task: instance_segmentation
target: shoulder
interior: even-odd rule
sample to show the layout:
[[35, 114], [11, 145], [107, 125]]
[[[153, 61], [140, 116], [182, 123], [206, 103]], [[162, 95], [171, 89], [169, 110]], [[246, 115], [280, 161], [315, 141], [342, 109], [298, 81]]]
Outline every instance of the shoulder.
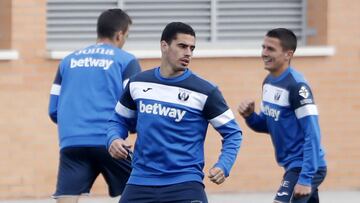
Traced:
[[136, 59], [135, 55], [134, 55], [131, 53], [119, 48], [115, 48], [114, 46], [114, 51], [116, 56], [120, 56], [121, 58], [130, 60], [130, 61], [134, 59]]
[[307, 82], [303, 74], [292, 68], [290, 70], [290, 75], [293, 79], [295, 84], [296, 83], [307, 83]]
[[70, 53], [63, 58], [60, 62], [60, 64], [64, 64], [71, 60], [73, 58], [75, 58], [82, 49], [77, 49], [79, 50], [76, 50]]
[[77, 50], [67, 55], [59, 62], [59, 68], [61, 73], [63, 70], [64, 69], [69, 66], [70, 66], [71, 61], [75, 59], [76, 55], [76, 53], [80, 50]]
[[155, 68], [152, 69], [146, 70], [139, 73], [135, 75], [130, 78], [130, 82], [155, 82], [155, 72], [154, 74]]
[[197, 92], [199, 92], [208, 95], [212, 93], [214, 91], [218, 89], [218, 86], [214, 83], [205, 79], [198, 75], [194, 73], [192, 73], [190, 77], [185, 81], [184, 81], [188, 89], [191, 89]]
[[302, 74], [296, 70], [292, 68], [290, 74], [292, 83], [291, 81], [290, 86], [290, 90], [297, 93], [302, 92], [311, 92], [311, 90], [310, 86], [305, 78], [303, 74]]
[[297, 71], [293, 69], [292, 70], [291, 75], [293, 79], [294, 82], [291, 83], [290, 90], [290, 95], [291, 99], [295, 102], [295, 106], [302, 106], [308, 104], [314, 104], [313, 94], [311, 88], [306, 80], [302, 74]]
[[289, 69], [289, 74], [283, 79], [282, 79], [281, 83], [284, 88], [289, 90], [291, 92], [298, 92], [301, 88], [305, 87], [309, 89], [310, 89], [308, 83], [303, 74], [292, 68]]

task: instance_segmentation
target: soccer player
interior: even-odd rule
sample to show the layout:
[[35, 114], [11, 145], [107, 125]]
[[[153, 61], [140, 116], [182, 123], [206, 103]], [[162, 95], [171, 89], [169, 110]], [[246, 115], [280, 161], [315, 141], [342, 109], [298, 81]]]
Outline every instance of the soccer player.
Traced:
[[125, 52], [122, 48], [128, 35], [128, 29], [132, 22], [129, 16], [120, 9], [110, 9], [103, 12], [99, 17], [97, 23], [97, 43], [86, 48], [76, 51], [63, 59], [60, 63], [51, 92], [49, 108], [49, 114], [52, 121], [57, 123], [60, 143], [60, 159], [56, 191], [53, 197], [57, 199], [57, 203], [72, 203], [77, 202], [80, 195], [89, 193], [96, 178], [101, 173], [108, 184], [110, 197], [118, 196], [122, 193], [131, 171], [131, 159], [117, 160], [111, 157], [106, 148], [106, 136], [108, 121], [129, 77], [141, 71], [138, 61], [132, 54]]
[[167, 25], [162, 33], [160, 45], [162, 54], [160, 67], [145, 71], [131, 78], [122, 97], [118, 102], [108, 131], [108, 144], [110, 154], [116, 158], [126, 158], [129, 146], [124, 141], [128, 135], [124, 127], [136, 120], [137, 139], [135, 144], [133, 164], [133, 170], [120, 201], [122, 203], [167, 202], [199, 202], [206, 203], [207, 199], [204, 189], [203, 181], [204, 153], [204, 142], [209, 122], [222, 136], [222, 149], [218, 160], [210, 170], [208, 176], [213, 183], [222, 184], [228, 176], [236, 158], [242, 138], [241, 130], [235, 120], [232, 112], [227, 105], [218, 87], [194, 74], [188, 67], [195, 48], [195, 31], [188, 25], [181, 22], [172, 22]]
[[270, 133], [275, 150], [276, 159], [279, 165], [285, 168], [285, 172], [281, 185], [275, 196], [274, 202], [288, 202], [303, 203], [307, 202], [312, 203], [319, 202], [318, 193], [318, 187], [323, 181], [326, 175], [327, 168], [324, 158], [324, 152], [320, 143], [320, 129], [318, 121], [318, 113], [310, 87], [302, 75], [290, 66], [290, 62], [296, 49], [297, 43], [297, 39], [294, 33], [287, 29], [279, 28], [268, 31], [264, 39], [262, 47], [262, 57], [265, 67], [269, 74], [264, 80], [262, 90], [263, 92], [261, 110], [259, 114], [254, 113], [254, 108], [255, 104], [253, 100], [249, 100], [242, 102], [239, 106], [238, 111], [245, 119], [248, 126], [256, 132]]

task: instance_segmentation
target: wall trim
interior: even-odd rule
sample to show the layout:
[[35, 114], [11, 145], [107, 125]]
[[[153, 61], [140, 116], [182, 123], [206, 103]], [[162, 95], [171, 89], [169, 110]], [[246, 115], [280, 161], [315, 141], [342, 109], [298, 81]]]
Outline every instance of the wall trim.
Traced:
[[[257, 48], [244, 48], [242, 49], [229, 48], [225, 49], [197, 49], [194, 54], [194, 58], [214, 58], [237, 57], [245, 57], [243, 58], [260, 57], [261, 55], [261, 49]], [[312, 57], [327, 56], [331, 56], [335, 55], [336, 51], [335, 47], [331, 46], [306, 46], [304, 47], [298, 47], [295, 53], [295, 57]], [[160, 58], [161, 54], [160, 50], [150, 49], [145, 49], [141, 50], [139, 49], [132, 49], [130, 48], [126, 50], [133, 54], [140, 59], [156, 59]], [[58, 51], [54, 50], [48, 52], [48, 58], [51, 59], [58, 60], [63, 58], [72, 52], [70, 51]]]
[[17, 50], [10, 50], [0, 49], [0, 60], [15, 60], [19, 59], [19, 54]]

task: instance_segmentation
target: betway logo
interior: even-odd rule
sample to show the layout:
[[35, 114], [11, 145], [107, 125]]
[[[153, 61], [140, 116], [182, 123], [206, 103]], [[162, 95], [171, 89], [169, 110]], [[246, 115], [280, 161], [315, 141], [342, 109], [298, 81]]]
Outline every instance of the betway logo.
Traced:
[[275, 121], [278, 121], [280, 114], [280, 110], [277, 110], [268, 106], [269, 105], [264, 105], [263, 108], [263, 113], [268, 116], [273, 117]]
[[96, 59], [89, 57], [85, 57], [87, 58], [82, 58], [77, 60], [72, 58], [71, 57], [70, 64], [70, 68], [87, 67], [103, 68], [105, 70], [109, 69], [111, 65], [112, 65], [114, 61], [113, 60], [105, 59]]
[[180, 122], [186, 113], [186, 111], [180, 110], [175, 108], [167, 107], [157, 103], [151, 104], [145, 104], [140, 101], [140, 107], [139, 111], [142, 113], [144, 113], [158, 115], [173, 118], [175, 119], [175, 122]]

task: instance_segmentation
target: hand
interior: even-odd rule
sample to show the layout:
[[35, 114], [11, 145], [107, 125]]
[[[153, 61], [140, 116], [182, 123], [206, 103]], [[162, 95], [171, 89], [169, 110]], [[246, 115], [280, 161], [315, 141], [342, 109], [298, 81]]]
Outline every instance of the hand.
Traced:
[[311, 191], [311, 186], [307, 186], [299, 184], [296, 184], [294, 188], [294, 190], [293, 194], [295, 198], [299, 198], [305, 196], [310, 195]]
[[238, 107], [238, 111], [240, 115], [244, 118], [246, 118], [251, 115], [254, 111], [255, 107], [255, 102], [252, 100], [244, 100], [246, 101], [241, 102], [239, 106]]
[[126, 159], [128, 155], [129, 152], [128, 152], [131, 147], [131, 146], [129, 143], [122, 139], [118, 138], [118, 139], [113, 140], [110, 146], [108, 152], [109, 150], [110, 155], [114, 158], [119, 159]]
[[219, 185], [220, 184], [224, 182], [225, 180], [225, 176], [223, 170], [218, 167], [214, 167], [209, 170], [209, 174], [208, 176], [212, 182], [213, 182]]

